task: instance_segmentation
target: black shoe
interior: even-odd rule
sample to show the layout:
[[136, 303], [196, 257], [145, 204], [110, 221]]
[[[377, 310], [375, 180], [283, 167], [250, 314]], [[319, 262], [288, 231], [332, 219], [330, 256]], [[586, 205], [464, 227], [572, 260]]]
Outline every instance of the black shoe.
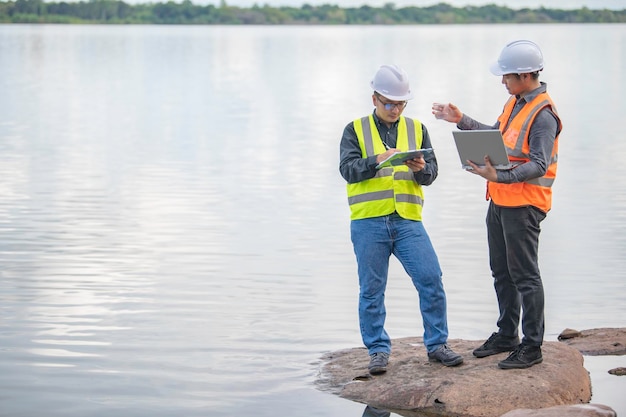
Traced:
[[522, 344], [520, 344], [506, 359], [498, 363], [498, 367], [502, 369], [521, 369], [528, 368], [543, 361], [541, 350], [540, 346], [533, 346]]
[[389, 354], [384, 352], [377, 352], [369, 356], [371, 357], [370, 362], [368, 368], [370, 374], [375, 375], [381, 374], [386, 372], [389, 358]]
[[461, 364], [463, 360], [462, 356], [458, 354], [451, 350], [448, 346], [444, 344], [438, 347], [435, 351], [428, 353], [428, 358], [431, 360], [435, 360], [440, 362], [446, 366], [455, 366]]
[[473, 351], [473, 355], [479, 358], [481, 358], [489, 356], [503, 352], [509, 352], [513, 350], [518, 346], [520, 342], [518, 337], [509, 337], [503, 336], [498, 333], [493, 333], [484, 344], [477, 348]]

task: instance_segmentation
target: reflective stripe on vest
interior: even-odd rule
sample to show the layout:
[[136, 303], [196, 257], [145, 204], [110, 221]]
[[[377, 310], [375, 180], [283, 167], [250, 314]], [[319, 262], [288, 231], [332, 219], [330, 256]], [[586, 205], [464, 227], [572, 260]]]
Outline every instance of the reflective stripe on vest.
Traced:
[[[421, 220], [421, 213], [423, 202], [423, 192], [421, 187], [415, 180], [414, 175], [405, 164], [397, 166], [379, 169], [373, 178], [352, 184], [347, 184], [348, 201], [350, 206], [352, 220], [375, 217], [391, 214], [395, 211], [404, 218], [415, 220]], [[353, 121], [363, 158], [384, 153], [386, 149], [376, 127], [374, 117], [370, 115]], [[421, 122], [409, 118], [401, 117], [398, 124], [398, 131], [396, 148], [400, 150], [419, 149], [422, 143], [422, 127]]]
[[558, 127], [549, 165], [544, 176], [528, 180], [524, 182], [507, 184], [502, 183], [488, 182], [488, 195], [496, 205], [508, 207], [520, 207], [530, 205], [534, 206], [547, 213], [551, 208], [552, 192], [551, 188], [556, 176], [558, 156], [558, 140], [562, 125], [554, 104], [550, 97], [547, 93], [541, 93], [530, 102], [525, 104], [518, 114], [508, 123], [516, 102], [515, 97], [511, 97], [504, 106], [503, 112], [498, 119], [510, 161], [530, 162], [530, 154], [529, 137], [530, 129], [538, 113], [544, 108], [549, 107], [557, 118]]

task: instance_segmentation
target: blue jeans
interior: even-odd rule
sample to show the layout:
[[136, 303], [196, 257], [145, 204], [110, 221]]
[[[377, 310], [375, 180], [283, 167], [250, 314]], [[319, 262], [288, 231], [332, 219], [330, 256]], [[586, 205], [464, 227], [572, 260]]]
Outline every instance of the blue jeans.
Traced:
[[521, 318], [523, 335], [522, 343], [534, 346], [542, 346], [544, 334], [544, 292], [538, 264], [538, 252], [540, 225], [547, 215], [535, 207], [506, 208], [490, 203], [486, 219], [488, 238], [490, 263], [500, 312], [497, 325], [501, 334], [512, 337], [518, 336], [518, 329], [520, 322], [520, 310], [522, 314]]
[[357, 260], [360, 290], [359, 299], [359, 317], [362, 339], [370, 355], [377, 352], [391, 353], [391, 340], [384, 328], [386, 313], [384, 301], [388, 274], [389, 259], [392, 254], [400, 261], [417, 290], [424, 329], [424, 344], [429, 352], [446, 343], [448, 335], [446, 305], [446, 298], [443, 286], [441, 269], [435, 251], [421, 221], [406, 220], [395, 213], [391, 215], [351, 221], [351, 237]]

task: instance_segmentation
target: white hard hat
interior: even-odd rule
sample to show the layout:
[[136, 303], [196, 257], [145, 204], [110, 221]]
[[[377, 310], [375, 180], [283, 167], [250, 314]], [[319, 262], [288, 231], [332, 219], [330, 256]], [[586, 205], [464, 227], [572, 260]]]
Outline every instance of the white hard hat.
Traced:
[[370, 85], [373, 90], [386, 98], [395, 101], [405, 101], [413, 98], [409, 85], [408, 77], [405, 71], [396, 65], [382, 65], [376, 73]]
[[490, 67], [490, 71], [495, 75], [503, 75], [515, 73], [517, 74], [534, 72], [542, 70], [544, 66], [543, 56], [539, 47], [533, 42], [526, 40], [517, 40], [506, 45], [503, 49], [499, 57], [498, 61], [493, 63]]

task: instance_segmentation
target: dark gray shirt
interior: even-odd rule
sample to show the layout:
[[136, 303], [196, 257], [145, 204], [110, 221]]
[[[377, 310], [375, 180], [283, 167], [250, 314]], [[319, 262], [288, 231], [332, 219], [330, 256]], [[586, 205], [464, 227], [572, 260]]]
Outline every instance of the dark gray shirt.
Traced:
[[[555, 115], [550, 108], [544, 108], [537, 115], [530, 129], [529, 135], [530, 161], [520, 165], [510, 170], [497, 170], [497, 182], [502, 183], [515, 183], [525, 181], [545, 175], [550, 162], [556, 136], [560, 133], [558, 123]], [[518, 114], [525, 104], [529, 103], [539, 94], [547, 91], [547, 84], [542, 82], [541, 86], [531, 92], [524, 97], [516, 97], [517, 100], [510, 118], [509, 122]], [[494, 126], [485, 125], [464, 114], [457, 127], [462, 130], [491, 129], [498, 129], [500, 124], [498, 120]]]
[[[376, 166], [376, 155], [363, 158], [362, 153], [354, 127], [354, 123], [350, 122], [344, 129], [340, 144], [340, 160], [339, 169], [342, 176], [348, 183], [357, 183], [374, 177], [377, 171]], [[426, 164], [423, 170], [418, 172], [414, 172], [415, 180], [422, 185], [430, 185], [436, 178], [438, 174], [438, 167], [436, 158], [434, 152], [424, 156]], [[381, 138], [388, 148], [396, 148], [397, 139], [398, 121], [394, 123], [389, 127], [377, 117], [374, 110], [374, 120]], [[432, 147], [429, 135], [426, 128], [422, 123], [422, 148], [430, 148]]]

